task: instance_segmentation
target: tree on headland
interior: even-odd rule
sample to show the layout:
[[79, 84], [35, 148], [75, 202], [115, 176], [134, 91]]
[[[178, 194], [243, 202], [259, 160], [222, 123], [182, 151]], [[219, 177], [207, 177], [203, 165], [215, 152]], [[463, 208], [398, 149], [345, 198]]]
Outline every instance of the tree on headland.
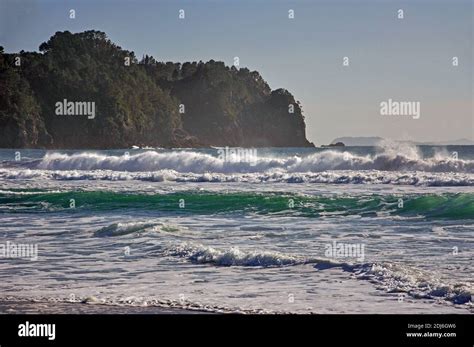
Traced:
[[40, 142], [47, 143], [50, 139], [45, 130], [44, 123], [40, 115], [40, 108], [36, 98], [34, 96], [28, 81], [18, 73], [14, 67], [15, 63], [14, 57], [5, 55], [3, 47], [0, 47], [0, 147], [36, 147]]

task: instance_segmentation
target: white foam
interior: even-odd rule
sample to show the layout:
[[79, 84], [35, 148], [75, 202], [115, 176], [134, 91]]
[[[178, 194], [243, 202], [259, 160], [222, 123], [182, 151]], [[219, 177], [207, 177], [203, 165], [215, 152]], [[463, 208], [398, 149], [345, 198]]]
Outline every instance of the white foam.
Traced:
[[465, 304], [472, 305], [472, 296], [474, 292], [472, 286], [467, 283], [448, 283], [443, 281], [434, 274], [401, 264], [387, 263], [378, 263], [376, 264], [364, 264], [355, 266], [350, 270], [354, 271], [359, 279], [366, 279], [376, 284], [379, 288], [391, 293], [405, 293], [415, 298], [424, 298], [435, 299], [440, 298], [456, 304]]
[[[155, 220], [147, 220], [149, 221], [133, 222], [128, 222], [114, 223], [98, 230], [93, 234], [100, 237], [103, 236], [109, 237], [110, 236], [119, 236], [126, 235], [132, 233], [144, 231], [151, 231], [161, 233], [168, 233], [176, 235], [179, 234], [184, 234], [188, 233], [188, 228], [183, 226], [167, 222], [158, 222]], [[191, 232], [189, 236], [193, 236]]]
[[332, 184], [381, 184], [427, 186], [474, 186], [474, 174], [466, 173], [431, 173], [415, 171], [409, 172], [379, 171], [375, 170], [359, 171], [349, 170], [329, 171], [313, 173], [309, 172], [296, 173], [280, 172], [248, 173], [235, 173], [231, 174], [215, 173], [205, 173], [201, 174], [191, 173], [182, 173], [172, 170], [164, 170], [149, 172], [134, 172], [103, 170], [68, 170], [62, 171], [38, 170], [0, 169], [0, 179], [36, 180], [40, 179], [65, 181], [74, 180], [88, 180], [121, 181], [132, 180], [156, 182], [170, 181], [175, 182], [216, 182], [275, 183], [309, 183]]
[[389, 263], [357, 263], [341, 262], [320, 258], [306, 258], [296, 255], [257, 250], [253, 251], [243, 251], [235, 247], [224, 250], [198, 244], [183, 243], [168, 250], [167, 255], [183, 257], [194, 263], [222, 266], [275, 267], [315, 264], [315, 268], [322, 271], [336, 267], [355, 274], [358, 279], [367, 280], [375, 284], [380, 289], [390, 293], [405, 293], [415, 298], [442, 299], [457, 304], [465, 304], [472, 305], [473, 288], [467, 283], [446, 283], [431, 273], [401, 264]]
[[128, 223], [115, 223], [108, 226], [100, 229], [93, 234], [96, 236], [103, 237], [103, 236], [107, 237], [112, 236], [119, 236], [146, 230], [152, 228], [156, 226], [161, 225], [161, 223], [151, 222], [130, 222]]
[[306, 259], [302, 257], [292, 255], [288, 255], [276, 252], [263, 251], [243, 251], [236, 247], [233, 247], [226, 250], [221, 250], [211, 247], [198, 244], [184, 243], [168, 249], [167, 254], [174, 256], [184, 257], [195, 263], [204, 264], [212, 264], [218, 266], [240, 266], [263, 267], [275, 267], [297, 265], [309, 263], [313, 263], [319, 261], [314, 259]]

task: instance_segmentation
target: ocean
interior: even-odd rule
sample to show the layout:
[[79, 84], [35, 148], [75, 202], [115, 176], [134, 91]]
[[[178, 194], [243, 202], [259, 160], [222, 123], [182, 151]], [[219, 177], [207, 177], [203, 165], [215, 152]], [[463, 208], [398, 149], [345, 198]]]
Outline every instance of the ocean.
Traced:
[[200, 149], [46, 150], [0, 149], [0, 301], [26, 301], [99, 304], [112, 308], [173, 307], [214, 312], [274, 313], [474, 313], [472, 299], [474, 280], [474, 146], [421, 146], [386, 144], [380, 147], [306, 148], [260, 148], [250, 151], [218, 148]]

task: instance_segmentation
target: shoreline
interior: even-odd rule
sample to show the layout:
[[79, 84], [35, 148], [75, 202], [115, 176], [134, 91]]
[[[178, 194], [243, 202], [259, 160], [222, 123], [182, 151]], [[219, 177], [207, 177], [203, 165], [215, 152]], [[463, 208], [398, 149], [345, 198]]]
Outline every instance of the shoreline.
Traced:
[[194, 309], [189, 309], [177, 307], [153, 306], [114, 305], [98, 303], [70, 302], [60, 302], [40, 301], [20, 300], [16, 299], [14, 300], [0, 300], [0, 315], [31, 314], [141, 314], [165, 315], [198, 314], [220, 314], [217, 312], [212, 312], [204, 310]]

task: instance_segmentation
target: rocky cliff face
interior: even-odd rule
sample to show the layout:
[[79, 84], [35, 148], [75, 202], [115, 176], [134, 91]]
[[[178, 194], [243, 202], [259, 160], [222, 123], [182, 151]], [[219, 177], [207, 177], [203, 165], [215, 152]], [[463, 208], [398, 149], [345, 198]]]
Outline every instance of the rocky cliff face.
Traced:
[[[124, 148], [134, 145], [176, 147], [227, 146], [257, 147], [264, 146], [313, 146], [306, 140], [304, 118], [299, 104], [289, 92], [283, 89], [272, 91], [258, 72], [226, 66], [222, 62], [162, 63], [147, 55], [139, 62], [133, 53], [113, 44], [103, 32], [91, 31], [74, 34], [67, 32], [58, 32], [40, 47], [40, 53], [21, 52], [17, 54], [6, 54], [0, 48], [0, 147], [89, 148]], [[58, 103], [66, 106], [58, 108]], [[89, 112], [93, 105], [94, 113]]]

